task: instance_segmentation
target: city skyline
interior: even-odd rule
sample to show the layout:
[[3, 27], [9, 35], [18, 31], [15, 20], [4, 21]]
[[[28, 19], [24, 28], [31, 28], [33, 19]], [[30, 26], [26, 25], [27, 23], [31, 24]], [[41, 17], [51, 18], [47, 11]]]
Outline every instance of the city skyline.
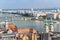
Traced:
[[60, 0], [0, 0], [0, 8], [3, 9], [10, 9], [11, 7], [11, 9], [24, 8], [60, 8]]

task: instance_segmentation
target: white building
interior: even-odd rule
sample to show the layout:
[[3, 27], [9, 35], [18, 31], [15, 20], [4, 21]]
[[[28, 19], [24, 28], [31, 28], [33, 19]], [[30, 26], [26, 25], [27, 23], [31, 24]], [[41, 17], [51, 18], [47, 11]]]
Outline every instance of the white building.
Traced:
[[38, 12], [40, 13], [36, 13], [33, 15], [37, 17], [42, 16], [46, 16], [46, 14], [42, 12]]
[[49, 13], [47, 14], [46, 14], [48, 18], [58, 19], [57, 18], [57, 14], [59, 13]]
[[59, 12], [57, 16], [58, 18], [59, 20], [60, 18], [60, 14]]
[[57, 14], [59, 13], [54, 13], [54, 19], [57, 19]]

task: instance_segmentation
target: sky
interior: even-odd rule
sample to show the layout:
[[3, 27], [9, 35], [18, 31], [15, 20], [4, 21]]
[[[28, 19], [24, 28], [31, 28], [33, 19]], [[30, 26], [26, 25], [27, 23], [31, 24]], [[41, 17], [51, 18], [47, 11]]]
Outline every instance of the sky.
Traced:
[[59, 8], [60, 6], [60, 0], [0, 0], [0, 8], [3, 9], [11, 9], [24, 8]]

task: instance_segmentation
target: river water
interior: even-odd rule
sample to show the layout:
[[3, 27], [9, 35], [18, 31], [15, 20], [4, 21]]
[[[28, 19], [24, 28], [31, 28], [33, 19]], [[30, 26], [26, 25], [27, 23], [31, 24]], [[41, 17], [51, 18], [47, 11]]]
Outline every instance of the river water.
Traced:
[[[2, 13], [0, 15], [0, 22], [6, 21], [7, 19], [8, 22], [12, 22], [13, 24], [17, 26], [17, 28], [32, 28], [37, 30], [41, 32], [45, 31], [44, 30], [44, 26], [45, 28], [44, 23], [43, 21], [33, 20], [23, 20], [23, 19], [20, 15], [14, 14]], [[60, 32], [60, 23], [54, 23], [54, 26], [55, 32]], [[55, 21], [57, 21], [56, 19]], [[60, 22], [60, 21], [59, 20], [59, 22]]]

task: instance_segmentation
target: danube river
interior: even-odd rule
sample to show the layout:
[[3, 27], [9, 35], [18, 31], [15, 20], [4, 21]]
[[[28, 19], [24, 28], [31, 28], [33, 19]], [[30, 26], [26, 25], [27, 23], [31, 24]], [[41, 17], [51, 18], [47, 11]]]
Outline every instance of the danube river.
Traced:
[[[37, 30], [41, 32], [45, 31], [44, 30], [44, 26], [45, 28], [44, 23], [43, 21], [33, 20], [24, 20], [23, 17], [19, 16], [21, 15], [13, 14], [4, 13], [2, 14], [1, 12], [0, 17], [0, 22], [3, 22], [7, 20], [8, 22], [12, 22], [13, 24], [17, 26], [17, 28], [32, 28]], [[55, 32], [60, 32], [60, 24], [59, 26], [60, 22], [59, 24], [60, 20], [58, 23], [54, 23], [54, 26]], [[57, 20], [56, 19], [56, 21], [57, 21]]]

